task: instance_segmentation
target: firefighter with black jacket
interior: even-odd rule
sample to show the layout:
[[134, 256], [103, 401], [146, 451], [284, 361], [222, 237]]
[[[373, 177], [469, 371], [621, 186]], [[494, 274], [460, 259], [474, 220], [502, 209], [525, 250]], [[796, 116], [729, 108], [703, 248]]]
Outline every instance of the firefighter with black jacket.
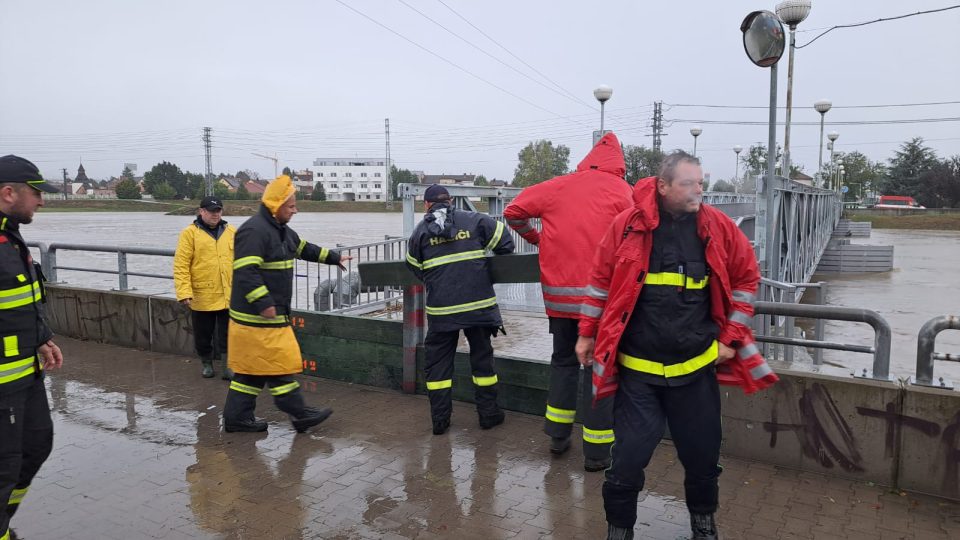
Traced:
[[277, 407], [290, 416], [294, 428], [301, 433], [322, 422], [333, 413], [329, 408], [317, 409], [307, 406], [294, 375], [302, 372], [302, 360], [299, 347], [291, 325], [292, 283], [295, 259], [338, 265], [352, 258], [302, 240], [287, 224], [297, 212], [294, 185], [286, 175], [277, 178], [266, 187], [258, 213], [241, 225], [236, 234], [228, 338], [228, 364], [235, 374], [229, 388], [224, 411], [224, 427], [226, 431], [258, 432], [267, 430], [267, 422], [256, 420], [254, 413], [257, 396], [266, 384]]
[[57, 189], [45, 182], [34, 164], [18, 156], [9, 155], [0, 157], [0, 338], [3, 344], [3, 354], [0, 358], [0, 501], [5, 501], [6, 509], [0, 511], [0, 540], [15, 538], [9, 527], [10, 520], [24, 498], [34, 477], [51, 452], [53, 443], [53, 427], [43, 380], [44, 370], [61, 367], [63, 359], [60, 349], [52, 340], [53, 334], [46, 322], [42, 307], [44, 297], [41, 273], [19, 231], [20, 226], [31, 223], [35, 211], [44, 204], [41, 192], [58, 193]]
[[513, 253], [514, 245], [511, 236], [502, 223], [484, 214], [454, 209], [447, 188], [434, 184], [426, 190], [424, 196], [427, 214], [408, 239], [407, 265], [424, 284], [427, 290], [426, 311], [428, 319], [428, 331], [425, 340], [426, 378], [434, 435], [444, 434], [449, 427], [452, 410], [453, 364], [460, 333], [462, 329], [470, 346], [470, 359], [480, 428], [489, 429], [503, 423], [505, 416], [496, 401], [498, 379], [495, 370], [491, 340], [503, 324], [488, 271], [486, 252], [491, 251], [496, 255]]

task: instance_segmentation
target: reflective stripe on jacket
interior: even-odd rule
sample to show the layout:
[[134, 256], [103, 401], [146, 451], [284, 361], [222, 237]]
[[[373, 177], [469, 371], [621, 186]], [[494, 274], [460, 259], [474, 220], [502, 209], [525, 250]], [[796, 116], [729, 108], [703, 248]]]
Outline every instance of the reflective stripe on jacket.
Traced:
[[[525, 188], [503, 212], [506, 223], [531, 244], [538, 245], [542, 288], [546, 313], [551, 317], [578, 318], [587, 297], [598, 292], [587, 288], [591, 264], [597, 245], [614, 217], [632, 206], [631, 187], [624, 179], [625, 165], [620, 143], [612, 132], [603, 137], [578, 166], [576, 172]], [[531, 218], [540, 218], [542, 232], [538, 232], [530, 223]]]
[[[618, 346], [627, 322], [632, 314], [648, 271], [653, 233], [659, 223], [655, 176], [638, 181], [634, 189], [634, 207], [618, 216], [609, 227], [596, 253], [589, 283], [598, 293], [587, 300], [579, 327], [580, 336], [595, 337], [593, 381], [595, 400], [614, 394], [617, 388]], [[737, 384], [750, 393], [778, 380], [758, 353], [744, 359], [740, 351], [755, 343], [749, 324], [753, 316], [752, 304], [760, 278], [756, 257], [748, 240], [729, 217], [709, 205], [703, 204], [697, 216], [698, 236], [704, 241], [706, 261], [712, 273], [707, 284], [711, 300], [711, 316], [721, 330], [717, 341], [738, 350], [738, 356], [727, 363], [725, 376], [717, 379], [724, 384]], [[764, 373], [759, 379], [745, 380], [743, 370], [732, 365], [748, 360], [757, 374]], [[757, 363], [758, 357], [764, 367]]]
[[0, 212], [0, 345], [0, 395], [16, 391], [32, 384], [36, 377], [42, 377], [42, 368], [37, 352], [38, 347], [53, 337], [52, 333], [45, 321], [42, 305], [44, 299], [42, 274], [34, 263], [28, 248], [19, 233], [19, 224], [11, 217]]
[[508, 254], [514, 250], [513, 241], [505, 226], [488, 215], [441, 206], [434, 205], [431, 212], [446, 207], [447, 216], [441, 231], [437, 221], [430, 215], [418, 224], [408, 241], [407, 266], [425, 285], [427, 290], [426, 309], [431, 329], [438, 331], [449, 331], [472, 327], [497, 327], [503, 325], [488, 270], [487, 253]]
[[[300, 239], [296, 232], [285, 225], [279, 224], [266, 207], [261, 205], [258, 213], [243, 223], [237, 231], [234, 244], [233, 279], [230, 303], [230, 318], [240, 324], [254, 326], [284, 326], [289, 324], [293, 288], [294, 259], [298, 259], [334, 265], [340, 262], [340, 254]], [[265, 319], [259, 314], [265, 309], [272, 306], [276, 307], [277, 317], [273, 319]]]
[[222, 230], [216, 240], [198, 218], [195, 222], [182, 230], [179, 237], [174, 259], [174, 278], [177, 300], [192, 299], [190, 309], [197, 311], [217, 311], [229, 308], [233, 270], [235, 227], [224, 222]]

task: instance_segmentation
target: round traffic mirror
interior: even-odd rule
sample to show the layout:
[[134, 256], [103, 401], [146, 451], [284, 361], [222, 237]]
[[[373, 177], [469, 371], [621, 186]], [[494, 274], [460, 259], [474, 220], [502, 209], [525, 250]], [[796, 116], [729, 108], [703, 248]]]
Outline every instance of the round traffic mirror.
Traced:
[[785, 48], [785, 36], [782, 24], [777, 15], [769, 11], [763, 10], [749, 13], [741, 25], [744, 47], [747, 55], [754, 64], [761, 67], [769, 67], [775, 65], [781, 57]]

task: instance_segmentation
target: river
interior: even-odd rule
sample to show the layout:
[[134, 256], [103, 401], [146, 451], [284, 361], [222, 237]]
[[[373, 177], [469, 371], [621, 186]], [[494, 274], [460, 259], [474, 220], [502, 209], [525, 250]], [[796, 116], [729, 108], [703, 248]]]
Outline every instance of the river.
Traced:
[[[894, 246], [894, 270], [886, 273], [816, 275], [814, 281], [828, 281], [827, 302], [832, 305], [867, 308], [876, 311], [889, 322], [893, 330], [891, 373], [898, 378], [915, 374], [917, 331], [931, 317], [950, 314], [960, 315], [960, 231], [874, 230], [870, 238], [856, 238], [853, 242]], [[32, 223], [23, 230], [28, 241], [175, 248], [179, 231], [192, 221], [189, 216], [171, 216], [155, 213], [62, 213], [41, 211]], [[302, 213], [295, 216], [290, 224], [302, 237], [322, 246], [353, 245], [382, 240], [386, 234], [400, 234], [403, 216], [398, 213]], [[873, 343], [873, 331], [867, 324], [830, 322], [826, 326], [826, 340], [869, 345]], [[825, 350], [824, 362], [843, 368], [824, 368], [830, 374], [872, 367], [870, 355]], [[58, 265], [116, 269], [116, 255], [64, 252], [58, 255]], [[105, 288], [117, 288], [117, 276], [61, 270], [57, 278], [68, 283]], [[169, 258], [131, 257], [130, 270], [170, 274], [172, 265]], [[162, 293], [172, 290], [171, 281], [132, 277], [130, 284], [145, 292]], [[938, 337], [936, 351], [960, 354], [960, 331], [945, 331]], [[934, 375], [947, 377], [960, 386], [960, 364], [937, 362]], [[248, 218], [227, 216], [227, 221], [238, 226]]]

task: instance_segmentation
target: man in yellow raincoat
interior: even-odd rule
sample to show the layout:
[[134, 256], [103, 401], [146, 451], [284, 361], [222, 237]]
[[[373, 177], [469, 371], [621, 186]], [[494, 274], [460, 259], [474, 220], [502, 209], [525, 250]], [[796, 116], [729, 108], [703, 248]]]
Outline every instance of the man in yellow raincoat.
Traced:
[[294, 259], [337, 265], [352, 258], [302, 240], [287, 224], [297, 212], [294, 187], [288, 176], [280, 176], [269, 184], [264, 193], [258, 213], [241, 225], [236, 234], [233, 285], [229, 310], [228, 351], [228, 365], [235, 373], [228, 392], [224, 413], [224, 427], [227, 432], [259, 432], [267, 430], [267, 423], [256, 419], [254, 413], [257, 396], [266, 384], [277, 407], [289, 415], [296, 431], [301, 432], [324, 421], [332, 412], [330, 408], [317, 409], [307, 406], [294, 375], [302, 372], [302, 360], [299, 346], [290, 323]]
[[[219, 362], [227, 347], [228, 310], [231, 290], [235, 228], [222, 219], [223, 206], [219, 197], [208, 196], [201, 200], [196, 220], [181, 231], [174, 258], [174, 279], [177, 298], [180, 303], [191, 310], [196, 352], [201, 359], [203, 378], [214, 378], [214, 361]], [[225, 381], [232, 378], [229, 368], [224, 368], [222, 377]]]

